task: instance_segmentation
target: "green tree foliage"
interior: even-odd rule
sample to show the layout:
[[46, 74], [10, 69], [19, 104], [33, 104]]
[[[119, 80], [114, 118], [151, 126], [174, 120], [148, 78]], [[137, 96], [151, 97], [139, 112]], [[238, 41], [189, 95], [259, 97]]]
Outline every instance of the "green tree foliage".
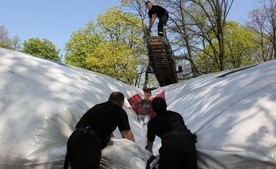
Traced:
[[87, 27], [76, 31], [72, 33], [71, 38], [66, 44], [65, 50], [67, 52], [65, 56], [65, 63], [71, 65], [82, 68], [90, 70], [93, 70], [92, 66], [88, 64], [86, 60], [95, 50], [100, 43], [104, 40], [104, 39], [103, 35], [102, 37], [98, 31], [97, 33], [96, 27], [93, 23], [92, 21], [91, 21], [87, 23]]
[[[237, 22], [231, 21], [232, 22], [227, 22], [224, 28], [225, 36], [224, 40], [225, 46], [225, 55], [226, 57], [224, 62], [226, 69], [232, 69], [242, 67], [250, 65], [257, 63], [256, 54], [254, 53], [258, 50], [258, 46], [254, 43], [256, 40], [256, 33], [250, 29], [244, 26], [238, 24]], [[218, 43], [214, 41], [212, 47], [209, 45], [206, 46], [204, 51], [197, 57], [196, 62], [200, 68], [202, 73], [209, 73], [216, 72], [220, 71], [219, 65], [214, 58], [213, 51], [215, 51], [211, 48], [218, 48]]]
[[59, 56], [59, 51], [61, 50], [57, 50], [55, 45], [53, 45], [53, 43], [46, 39], [39, 40], [41, 39], [37, 38], [32, 38], [25, 41], [24, 41], [23, 45], [23, 49], [20, 51], [22, 52], [46, 59], [57, 61], [61, 61], [61, 59]]
[[16, 35], [11, 39], [10, 44], [13, 50], [17, 51], [22, 49], [21, 44], [21, 38], [20, 40], [19, 36]]
[[10, 44], [9, 33], [7, 29], [6, 29], [4, 25], [0, 25], [0, 47], [11, 49], [12, 49], [12, 46]]
[[269, 60], [276, 59], [276, 0], [261, 0], [259, 1], [260, 5], [259, 7], [252, 10], [249, 14], [249, 21], [247, 22], [247, 26], [249, 27], [257, 33], [259, 38], [256, 42], [261, 48], [262, 49], [258, 51], [259, 59], [262, 63], [263, 60], [264, 62]]
[[138, 61], [138, 58], [141, 54], [144, 48], [142, 41], [141, 34], [142, 27], [138, 18], [130, 13], [125, 13], [117, 7], [107, 10], [105, 14], [100, 14], [97, 19], [97, 23], [95, 26], [91, 20], [88, 24], [86, 28], [81, 29], [73, 33], [70, 40], [66, 45], [66, 58], [65, 62], [69, 64], [90, 70], [101, 73], [126, 83], [129, 84], [133, 84], [137, 74], [136, 69]]
[[0, 47], [6, 48], [8, 49], [15, 50], [17, 51], [21, 49], [21, 45], [20, 44], [21, 40], [20, 40], [19, 36], [15, 35], [11, 40], [9, 37], [9, 33], [7, 29], [6, 29], [4, 25], [0, 25]]
[[256, 54], [255, 54], [258, 49], [259, 51], [259, 48], [257, 44], [256, 46], [257, 35], [256, 33], [247, 27], [240, 25], [236, 22], [232, 21], [233, 22], [228, 22], [225, 27], [225, 41], [224, 39], [225, 47], [226, 58], [225, 61], [225, 65], [227, 69], [232, 69], [246, 66], [250, 65], [255, 64], [257, 63]]

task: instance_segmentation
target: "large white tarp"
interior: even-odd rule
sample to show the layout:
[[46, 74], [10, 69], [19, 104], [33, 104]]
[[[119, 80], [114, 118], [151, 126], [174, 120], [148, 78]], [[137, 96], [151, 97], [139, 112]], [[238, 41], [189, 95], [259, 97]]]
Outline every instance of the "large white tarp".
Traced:
[[202, 76], [185, 82], [169, 86], [162, 89], [166, 91], [166, 99], [169, 104], [168, 108], [181, 113], [187, 125], [192, 131], [197, 133], [198, 141], [196, 145], [198, 152], [198, 164], [200, 168], [209, 169], [216, 169], [220, 168], [229, 169], [272, 169], [276, 168], [276, 72], [276, 60], [244, 68]]
[[[127, 99], [137, 93], [143, 95], [141, 90], [97, 73], [45, 60], [21, 53], [0, 48], [0, 143], [0, 168], [7, 169], [25, 168], [30, 169], [62, 168], [66, 149], [66, 142], [80, 117], [91, 107], [98, 103], [106, 101], [111, 91], [122, 91]], [[260, 168], [269, 169], [276, 168], [276, 145], [275, 135], [276, 131], [276, 61], [271, 61], [240, 70], [235, 70], [202, 76], [188, 81], [160, 88], [152, 92], [153, 96], [164, 90], [168, 105], [168, 109], [179, 112], [183, 117], [187, 125], [192, 131], [197, 133], [198, 139], [197, 147], [199, 168], [208, 169], [226, 168], [231, 169], [241, 168], [245, 169], [250, 168], [255, 169]], [[120, 168], [133, 169], [144, 168], [147, 160], [151, 154], [144, 149], [146, 142], [146, 132], [137, 122], [135, 113], [127, 108], [128, 104], [126, 100], [124, 107], [128, 114], [131, 127], [135, 137], [136, 143], [120, 138], [118, 130], [114, 131], [115, 136], [107, 148], [103, 150], [101, 168]], [[154, 146], [154, 154], [156, 155], [160, 146], [160, 140], [156, 139]]]
[[[127, 99], [137, 93], [142, 94], [140, 89], [127, 85], [108, 77], [96, 73], [73, 67], [45, 60], [21, 53], [0, 48], [0, 128], [0, 168], [6, 169], [23, 168], [61, 168], [63, 163], [66, 150], [67, 139], [73, 131], [77, 122], [84, 113], [91, 107], [98, 103], [107, 101], [111, 92], [116, 91], [122, 91]], [[143, 149], [139, 149], [140, 145], [144, 147], [146, 144], [146, 137], [145, 132], [136, 119], [136, 115], [127, 108], [127, 102], [123, 108], [127, 110], [131, 127], [135, 129], [135, 139], [138, 144], [132, 144], [133, 151], [121, 152], [121, 156], [129, 157], [133, 152], [140, 155], [137, 159], [142, 159], [144, 163], [137, 165], [145, 166], [146, 161], [145, 157], [149, 158], [149, 153]], [[124, 140], [118, 141], [114, 142], [120, 146]], [[117, 130], [114, 135], [120, 138], [120, 134]]]

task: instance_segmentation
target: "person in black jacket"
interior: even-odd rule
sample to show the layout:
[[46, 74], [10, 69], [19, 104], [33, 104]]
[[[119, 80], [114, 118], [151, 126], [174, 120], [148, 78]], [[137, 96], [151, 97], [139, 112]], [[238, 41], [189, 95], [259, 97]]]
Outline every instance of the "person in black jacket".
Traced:
[[152, 151], [153, 143], [155, 139], [155, 135], [161, 138], [162, 145], [159, 151], [160, 158], [159, 161], [159, 169], [170, 169], [168, 168], [177, 169], [197, 169], [197, 157], [195, 143], [192, 133], [187, 128], [182, 117], [179, 113], [167, 110], [167, 105], [165, 99], [157, 97], [152, 100], [152, 109], [156, 112], [156, 116], [148, 123], [147, 140], [147, 150]]
[[149, 26], [148, 31], [151, 31], [151, 29], [157, 17], [158, 19], [159, 17], [158, 28], [158, 36], [161, 36], [161, 38], [164, 34], [163, 26], [166, 25], [167, 21], [168, 21], [169, 15], [167, 11], [167, 10], [160, 6], [156, 5], [151, 5], [153, 4], [149, 1], [146, 1], [145, 4], [149, 11], [148, 10], [148, 15], [150, 19], [149, 20]]
[[120, 92], [113, 92], [109, 97], [108, 101], [103, 103], [98, 104], [93, 107], [86, 112], [79, 121], [76, 126], [76, 128], [69, 138], [67, 144], [67, 152], [65, 161], [64, 165], [64, 169], [67, 169], [70, 163], [72, 169], [98, 169], [99, 167], [101, 156], [101, 150], [106, 147], [114, 130], [118, 127], [121, 133], [122, 137], [132, 141], [135, 141], [129, 125], [128, 117], [124, 109], [122, 108], [124, 103], [124, 95]]

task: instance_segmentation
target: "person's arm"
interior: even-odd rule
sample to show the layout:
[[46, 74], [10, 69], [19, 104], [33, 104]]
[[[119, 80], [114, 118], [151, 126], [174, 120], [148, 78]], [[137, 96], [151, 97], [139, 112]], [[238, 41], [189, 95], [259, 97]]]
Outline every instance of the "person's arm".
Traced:
[[147, 150], [151, 152], [152, 153], [153, 142], [152, 142], [148, 140], [147, 143]]
[[130, 140], [134, 142], [135, 142], [134, 137], [131, 130], [124, 130], [126, 131], [121, 131], [121, 134], [123, 138]]
[[132, 105], [131, 107], [135, 109], [135, 107], [136, 109], [138, 105], [142, 103], [142, 100], [141, 100], [137, 102]]
[[151, 29], [157, 17], [157, 14], [152, 14], [152, 16], [149, 21], [149, 29]]

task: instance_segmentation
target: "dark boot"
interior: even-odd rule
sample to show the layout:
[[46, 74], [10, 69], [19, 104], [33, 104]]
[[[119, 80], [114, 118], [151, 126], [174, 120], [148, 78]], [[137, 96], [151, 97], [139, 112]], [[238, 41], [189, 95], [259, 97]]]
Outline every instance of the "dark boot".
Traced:
[[158, 32], [158, 36], [163, 37], [163, 33], [164, 32], [160, 31]]

